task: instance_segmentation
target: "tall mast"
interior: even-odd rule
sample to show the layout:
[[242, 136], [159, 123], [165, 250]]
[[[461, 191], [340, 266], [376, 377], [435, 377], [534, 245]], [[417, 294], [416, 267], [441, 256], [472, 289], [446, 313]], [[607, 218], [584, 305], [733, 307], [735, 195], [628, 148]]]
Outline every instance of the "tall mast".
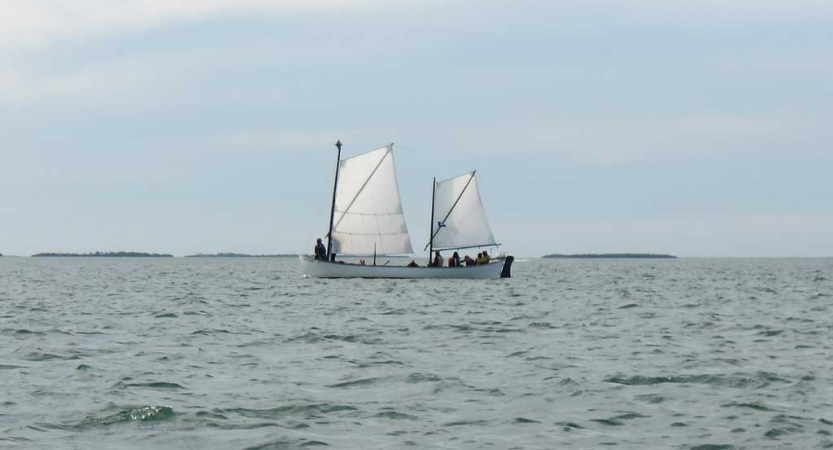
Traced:
[[429, 229], [429, 236], [430, 234], [429, 243], [429, 254], [428, 259], [430, 265], [431, 261], [433, 250], [433, 240], [434, 234], [433, 230], [434, 222], [434, 207], [436, 188], [436, 177], [434, 177], [432, 184], [432, 193], [431, 216], [431, 223]]
[[338, 149], [337, 156], [337, 161], [335, 173], [335, 177], [333, 193], [331, 213], [329, 225], [328, 239], [327, 252], [327, 256], [328, 262], [331, 258], [332, 248], [332, 238], [334, 219], [334, 215], [336, 203], [336, 195], [338, 182], [338, 178], [340, 162], [340, 156], [341, 152], [342, 144], [338, 139], [335, 145]]

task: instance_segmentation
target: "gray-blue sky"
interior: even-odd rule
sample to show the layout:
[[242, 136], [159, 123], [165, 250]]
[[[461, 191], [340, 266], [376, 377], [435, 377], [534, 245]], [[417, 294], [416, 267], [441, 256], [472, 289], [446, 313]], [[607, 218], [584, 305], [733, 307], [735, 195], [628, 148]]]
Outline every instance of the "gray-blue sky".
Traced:
[[306, 251], [326, 230], [336, 138], [343, 140], [347, 157], [394, 141], [404, 207], [415, 248], [423, 248], [427, 235], [431, 177], [447, 178], [475, 168], [494, 233], [510, 253], [533, 256], [549, 252], [668, 252], [686, 256], [833, 256], [833, 186], [829, 173], [833, 165], [833, 57], [833, 3], [811, 0], [659, 2], [545, 1], [416, 2], [346, 1], [205, 1], [196, 6], [159, 1], [102, 2], [83, 0], [68, 5], [47, 1], [11, 3], [0, 22], [0, 253], [25, 254], [44, 251], [144, 250], [176, 253], [231, 251], [262, 253]]

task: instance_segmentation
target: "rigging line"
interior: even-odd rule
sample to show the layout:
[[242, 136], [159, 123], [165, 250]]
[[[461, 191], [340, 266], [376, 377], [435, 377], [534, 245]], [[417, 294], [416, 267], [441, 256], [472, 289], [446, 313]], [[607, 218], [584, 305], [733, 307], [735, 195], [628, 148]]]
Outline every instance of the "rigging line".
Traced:
[[493, 247], [499, 247], [503, 245], [499, 243], [494, 243], [492, 244], [487, 244], [471, 245], [459, 247], [454, 246], [452, 247], [444, 247], [434, 248], [437, 250], [460, 250], [472, 248]]
[[[445, 222], [453, 211], [456, 206], [464, 193], [465, 193], [472, 180], [473, 180], [477, 170], [473, 171], [471, 176], [464, 187], [460, 194], [457, 198], [454, 203], [445, 217], [440, 223], [445, 223]], [[436, 233], [435, 231], [431, 237], [431, 242], [435, 238], [438, 233], [443, 227], [438, 227]], [[426, 244], [425, 248], [429, 247]], [[432, 226], [433, 229], [433, 223]]]
[[392, 143], [387, 149], [385, 154], [379, 161], [376, 166], [348, 205], [343, 212], [337, 223], [333, 226], [333, 230], [338, 227], [338, 226], [354, 203], [372, 178], [387, 156], [391, 153], [392, 149]]

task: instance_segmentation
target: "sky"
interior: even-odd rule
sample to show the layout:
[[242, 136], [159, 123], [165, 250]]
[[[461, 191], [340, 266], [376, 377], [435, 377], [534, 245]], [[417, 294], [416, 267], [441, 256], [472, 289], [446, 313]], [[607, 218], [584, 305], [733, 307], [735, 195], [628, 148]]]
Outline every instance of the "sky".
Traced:
[[200, 1], [0, 0], [0, 254], [27, 255], [39, 252], [144, 251], [180, 255], [217, 252], [264, 253], [307, 253], [327, 229], [338, 138], [346, 158], [393, 143], [402, 201], [415, 250], [428, 242], [431, 178], [445, 179], [476, 169], [482, 197], [495, 236], [507, 253], [530, 257], [553, 253], [649, 252], [691, 257], [831, 257], [833, 248], [833, 2], [818, 0], [556, 1], [206, 0]]

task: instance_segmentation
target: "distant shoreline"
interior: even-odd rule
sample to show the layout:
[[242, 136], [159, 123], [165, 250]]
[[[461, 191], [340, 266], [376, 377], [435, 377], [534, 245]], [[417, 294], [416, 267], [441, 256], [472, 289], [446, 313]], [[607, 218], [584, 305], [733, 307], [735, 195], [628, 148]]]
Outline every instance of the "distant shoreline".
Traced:
[[263, 254], [257, 255], [237, 253], [215, 253], [211, 254], [202, 254], [186, 255], [183, 257], [190, 258], [234, 258], [238, 257], [261, 258], [276, 258], [297, 257], [299, 254]]
[[[153, 258], [170, 258], [177, 257], [171, 254], [166, 254], [142, 252], [128, 252], [121, 251], [117, 252], [100, 252], [80, 253], [58, 252], [44, 252], [31, 255], [31, 257], [109, 257], [130, 257]], [[200, 254], [186, 255], [181, 257], [190, 258], [286, 258], [297, 257], [299, 254], [260, 254], [256, 255], [239, 253], [224, 253]]]
[[677, 257], [672, 255], [666, 254], [629, 253], [604, 253], [600, 254], [551, 254], [543, 256], [542, 258], [549, 259], [677, 259]]
[[174, 257], [170, 254], [165, 254], [138, 252], [126, 252], [122, 251], [116, 252], [97, 252], [99, 251], [91, 253], [65, 253], [49, 252], [30, 255], [33, 257]]

